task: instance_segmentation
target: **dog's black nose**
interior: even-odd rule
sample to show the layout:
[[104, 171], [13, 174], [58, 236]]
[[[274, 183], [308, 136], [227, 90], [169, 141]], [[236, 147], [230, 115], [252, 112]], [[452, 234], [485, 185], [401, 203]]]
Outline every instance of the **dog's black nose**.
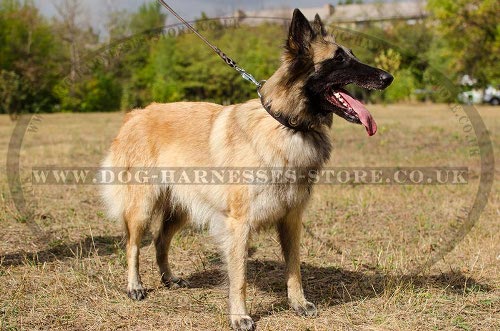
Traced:
[[386, 87], [390, 85], [394, 79], [394, 77], [390, 74], [386, 72], [385, 72], [380, 76], [381, 80]]

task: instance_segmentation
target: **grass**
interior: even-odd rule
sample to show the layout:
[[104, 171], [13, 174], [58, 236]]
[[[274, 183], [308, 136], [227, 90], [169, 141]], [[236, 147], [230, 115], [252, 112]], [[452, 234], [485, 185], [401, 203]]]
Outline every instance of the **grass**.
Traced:
[[[318, 186], [304, 219], [306, 229], [302, 245], [303, 277], [307, 297], [318, 306], [321, 315], [314, 319], [297, 317], [288, 309], [283, 274], [283, 263], [274, 231], [257, 233], [253, 238], [248, 271], [248, 307], [260, 330], [500, 330], [500, 265], [499, 186], [495, 183], [488, 205], [473, 230], [436, 264], [415, 274], [413, 270], [439, 251], [444, 243], [452, 238], [457, 229], [454, 225], [460, 208], [471, 204], [478, 186], [479, 160], [470, 156], [462, 126], [445, 105], [370, 106], [380, 128], [376, 136], [367, 138], [363, 128], [338, 119], [334, 123], [334, 151], [331, 166], [468, 166], [471, 174], [469, 184], [460, 186], [372, 186], [352, 185]], [[40, 329], [104, 329], [220, 330], [228, 328], [224, 271], [216, 248], [202, 231], [187, 228], [175, 238], [172, 251], [173, 269], [191, 283], [192, 288], [170, 291], [160, 285], [150, 239], [144, 241], [141, 251], [141, 268], [144, 282], [150, 289], [148, 299], [139, 303], [130, 301], [125, 294], [126, 267], [121, 225], [105, 219], [95, 186], [35, 186], [27, 199], [33, 210], [32, 216], [18, 215], [10, 198], [5, 172], [1, 171], [0, 179], [0, 330]], [[66, 114], [44, 115], [37, 124], [37, 131], [26, 134], [21, 153], [21, 172], [24, 180], [29, 178], [31, 166], [97, 166], [120, 125], [123, 113], [108, 114]], [[479, 111], [489, 129], [497, 156], [499, 152], [500, 108], [479, 107]], [[14, 125], [4, 115], [0, 120], [0, 156], [4, 157]], [[28, 226], [34, 222], [40, 229]]]

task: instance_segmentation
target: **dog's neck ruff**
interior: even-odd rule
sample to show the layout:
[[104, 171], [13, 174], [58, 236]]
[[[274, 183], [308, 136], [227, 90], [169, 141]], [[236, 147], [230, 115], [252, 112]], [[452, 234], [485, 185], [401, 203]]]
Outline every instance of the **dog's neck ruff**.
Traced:
[[291, 117], [285, 115], [279, 111], [273, 111], [271, 107], [271, 101], [265, 101], [264, 97], [260, 91], [263, 81], [257, 90], [262, 106], [266, 110], [268, 114], [281, 124], [287, 128], [297, 132], [305, 132], [314, 131], [314, 124], [307, 122], [299, 122], [298, 117]]

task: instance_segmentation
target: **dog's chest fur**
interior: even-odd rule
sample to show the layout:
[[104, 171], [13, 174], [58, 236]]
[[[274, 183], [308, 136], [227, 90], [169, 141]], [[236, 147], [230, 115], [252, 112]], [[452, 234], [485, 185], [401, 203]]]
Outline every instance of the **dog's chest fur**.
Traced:
[[[331, 146], [328, 130], [324, 132], [306, 133], [294, 132], [283, 127], [265, 112], [258, 101], [251, 101], [245, 104], [226, 107], [217, 114], [211, 126], [208, 140], [210, 164], [214, 167], [226, 167], [253, 171], [262, 170], [268, 171], [288, 169], [296, 172], [299, 169], [320, 169], [330, 156]], [[237, 218], [242, 217], [246, 219], [256, 228], [278, 220], [286, 215], [291, 209], [304, 207], [310, 195], [312, 187], [306, 184], [298, 185], [296, 181], [291, 183], [277, 184], [270, 183], [246, 185], [196, 187], [196, 194], [212, 208], [200, 214], [200, 209], [194, 210], [193, 206], [201, 206], [200, 202], [186, 206], [196, 223], [207, 222], [207, 213], [212, 216], [208, 219], [231, 216]], [[174, 186], [174, 193], [178, 191]]]

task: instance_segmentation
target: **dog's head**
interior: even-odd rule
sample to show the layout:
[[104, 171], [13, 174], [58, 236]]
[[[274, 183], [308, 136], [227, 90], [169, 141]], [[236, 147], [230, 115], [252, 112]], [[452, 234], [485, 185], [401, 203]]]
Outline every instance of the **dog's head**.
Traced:
[[393, 80], [393, 76], [387, 72], [367, 65], [359, 61], [351, 50], [336, 43], [334, 37], [326, 32], [323, 24], [317, 14], [312, 25], [299, 10], [295, 9], [293, 16], [283, 58], [282, 70], [278, 70], [279, 82], [275, 83], [285, 90], [300, 89], [299, 96], [307, 101], [301, 103], [304, 112], [308, 112], [308, 117], [321, 117], [333, 113], [351, 122], [364, 125], [369, 135], [374, 135], [377, 129], [375, 121], [364, 105], [343, 88], [350, 83], [366, 89], [384, 89], [390, 85]]

